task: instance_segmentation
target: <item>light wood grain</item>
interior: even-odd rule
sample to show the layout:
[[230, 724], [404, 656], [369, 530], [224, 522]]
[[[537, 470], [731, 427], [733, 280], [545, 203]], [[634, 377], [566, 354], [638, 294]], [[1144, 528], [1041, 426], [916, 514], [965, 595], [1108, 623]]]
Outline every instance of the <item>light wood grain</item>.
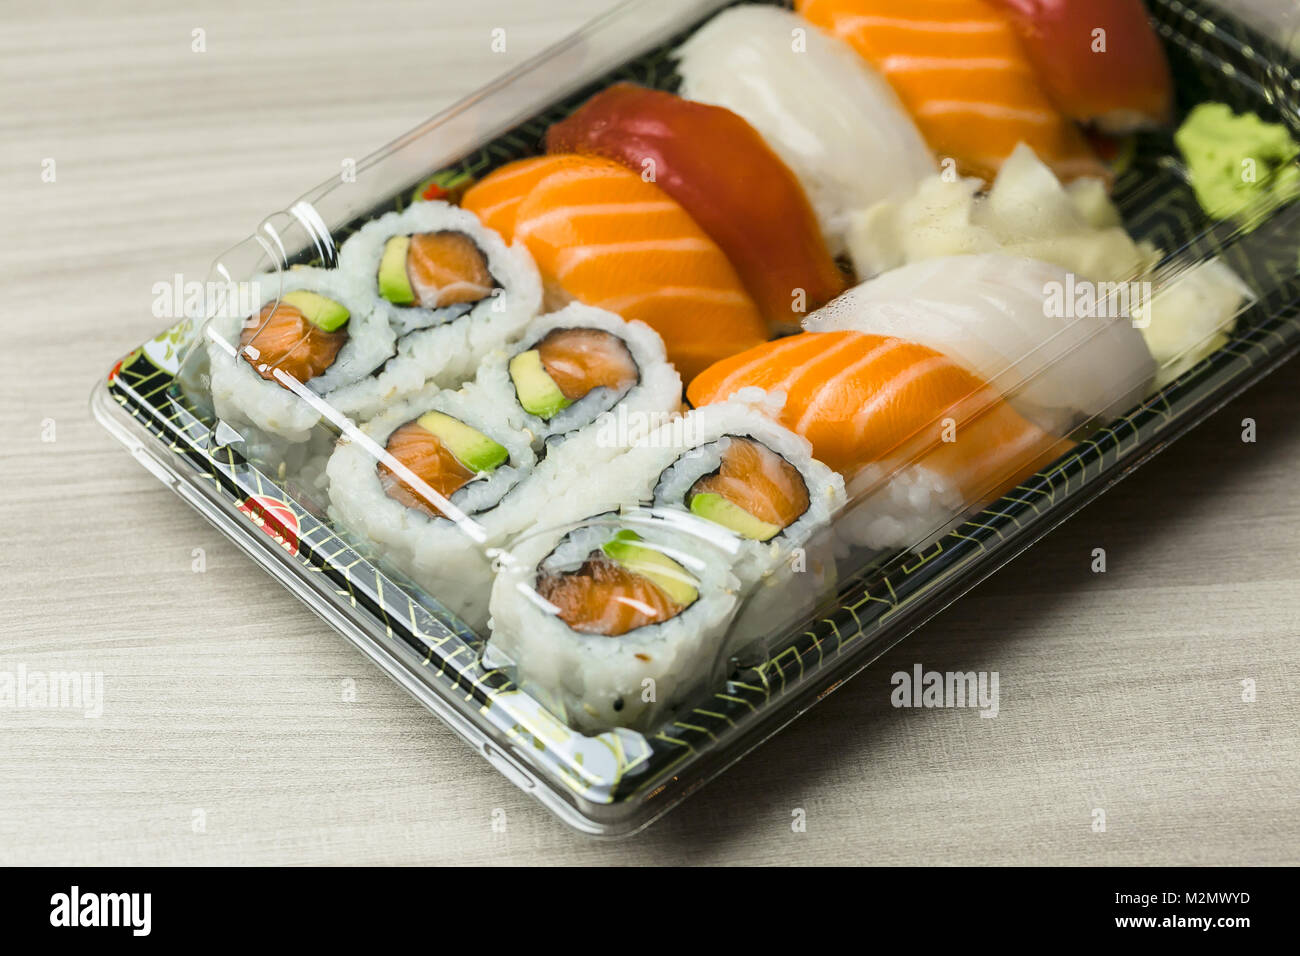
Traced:
[[[496, 773], [141, 469], [87, 416], [86, 393], [117, 357], [156, 331], [151, 285], [176, 273], [202, 277], [211, 259], [287, 201], [608, 6], [604, 1], [448, 3], [175, 3], [135, 0], [118, 4], [6, 4], [0, 29], [0, 170], [6, 223], [1, 233], [0, 466], [5, 588], [0, 593], [0, 667], [104, 672], [105, 716], [94, 721], [66, 712], [0, 710], [0, 863], [1134, 863], [1300, 863], [1300, 684], [1298, 674], [1300, 400], [1293, 366], [1251, 391], [975, 591], [649, 832], [618, 846], [576, 837]], [[998, 670], [1002, 714], [892, 709], [889, 674], [918, 662], [938, 670]], [[489, 53], [488, 30], [507, 27], [508, 54]], [[1109, 571], [1090, 573], [1092, 548], [1107, 548]], [[1241, 443], [1242, 418], [1258, 420], [1258, 443]], [[807, 833], [790, 832], [791, 809], [807, 810]], [[206, 29], [208, 52], [190, 52], [193, 28]], [[40, 181], [43, 158], [57, 160], [57, 182]], [[1239, 700], [1244, 677], [1257, 681], [1257, 701]], [[1107, 811], [1107, 833], [1090, 830], [1095, 807]], [[191, 572], [193, 548], [205, 549], [206, 573]], [[506, 833], [490, 830], [495, 808], [507, 812]], [[357, 701], [342, 702], [342, 680], [356, 681]], [[192, 832], [194, 811], [206, 812], [206, 833]], [[56, 442], [40, 440], [44, 421], [55, 422]]]

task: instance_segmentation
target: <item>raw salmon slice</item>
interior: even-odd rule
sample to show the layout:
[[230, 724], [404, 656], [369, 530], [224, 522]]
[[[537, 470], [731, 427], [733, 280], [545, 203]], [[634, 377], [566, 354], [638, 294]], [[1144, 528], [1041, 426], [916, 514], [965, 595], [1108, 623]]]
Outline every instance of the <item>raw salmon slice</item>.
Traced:
[[600, 329], [553, 329], [536, 344], [543, 366], [566, 399], [576, 402], [594, 389], [602, 387], [621, 392], [638, 380], [638, 369], [625, 343], [617, 336]]
[[495, 284], [484, 255], [470, 237], [460, 232], [448, 230], [434, 233], [419, 233], [411, 236], [406, 261], [407, 274], [420, 306], [430, 309], [480, 301], [492, 293]]
[[802, 475], [785, 458], [753, 439], [732, 436], [721, 458], [719, 469], [695, 482], [687, 496], [687, 502], [696, 495], [710, 493], [718, 494], [760, 520], [783, 529], [797, 521], [809, 508], [809, 494]]
[[240, 334], [240, 354], [264, 380], [276, 381], [275, 370], [279, 369], [297, 381], [304, 383], [329, 370], [349, 336], [346, 327], [328, 333], [306, 318], [300, 310], [290, 305], [270, 303], [263, 307], [258, 316], [246, 320]]
[[559, 155], [512, 163], [489, 175], [466, 194], [465, 204], [501, 234], [525, 243], [545, 281], [548, 307], [557, 308], [575, 299], [651, 325], [664, 340], [669, 357], [686, 380], [713, 362], [766, 340], [766, 324], [725, 254], [677, 202], [658, 187], [616, 163], [595, 157]]
[[613, 560], [599, 550], [593, 550], [580, 568], [569, 572], [540, 574], [537, 581], [537, 593], [558, 609], [560, 618], [574, 630], [585, 633], [616, 637], [643, 626], [660, 623], [678, 615], [684, 608], [653, 582]]
[[[475, 473], [460, 462], [438, 437], [414, 420], [399, 427], [392, 433], [386, 445], [387, 452], [439, 495], [447, 499], [475, 477]], [[377, 467], [382, 487], [387, 495], [407, 507], [415, 509], [430, 517], [444, 517], [443, 513], [424, 491], [396, 474], [388, 464], [380, 462]]]
[[1029, 423], [1013, 410], [990, 385], [933, 349], [892, 338], [847, 331], [800, 334], [768, 343], [719, 363], [696, 378], [687, 393], [694, 406], [724, 400], [740, 387], [755, 386], [788, 395], [778, 421], [811, 441], [815, 456], [850, 479], [868, 465], [922, 456], [927, 467], [945, 472], [963, 489], [983, 496], [987, 476], [1023, 474], [1063, 451], [1068, 444]]
[[578, 157], [566, 155], [548, 155], [515, 161], [499, 168], [467, 190], [462, 200], [462, 207], [474, 213], [486, 227], [496, 231], [508, 243], [513, 242], [517, 210], [521, 202], [541, 180], [553, 173], [575, 164], [582, 165]]

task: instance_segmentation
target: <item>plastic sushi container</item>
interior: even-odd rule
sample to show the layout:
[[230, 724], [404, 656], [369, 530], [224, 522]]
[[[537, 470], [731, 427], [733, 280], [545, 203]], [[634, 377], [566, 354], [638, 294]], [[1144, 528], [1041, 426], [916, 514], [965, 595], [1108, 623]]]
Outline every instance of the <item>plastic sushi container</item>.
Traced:
[[[580, 832], [619, 836], [646, 826], [834, 690], [911, 631], [1300, 348], [1300, 211], [1292, 192], [1223, 219], [1205, 213], [1171, 130], [1199, 103], [1214, 102], [1300, 132], [1300, 70], [1282, 46], [1219, 9], [1191, 0], [1151, 0], [1150, 27], [1169, 63], [1175, 109], [1170, 122], [1124, 137], [1096, 230], [1117, 229], [1144, 258], [1145, 305], [1071, 315], [1072, 287], [1044, 332], [1048, 285], [1074, 277], [1015, 248], [936, 257], [899, 250], [923, 242], [940, 213], [882, 193], [871, 211], [822, 231], [832, 290], [749, 343], [706, 306], [640, 311], [564, 284], [618, 244], [655, 243], [634, 229], [595, 240], [574, 233], [565, 202], [623, 203], [698, 229], [643, 171], [603, 156], [557, 167], [503, 215], [489, 185], [499, 167], [546, 153], [549, 130], [564, 122], [568, 144], [598, 139], [578, 109], [618, 82], [724, 101], [735, 91], [680, 51], [726, 66], [725, 47], [744, 31], [706, 27], [730, 4], [709, 0], [631, 0], [359, 163], [354, 180], [326, 182], [262, 222], [252, 236], [215, 261], [203, 303], [115, 364], [91, 396], [95, 416], [139, 461], [511, 780]], [[940, 154], [921, 178], [959, 188], [957, 229], [969, 229], [1067, 200], [1084, 221], [1101, 187], [1062, 187], [1040, 162], [1005, 160], [1046, 193], [952, 177]], [[834, 218], [835, 170], [800, 170], [797, 151], [774, 150], [794, 166], [818, 229]], [[635, 260], [625, 281], [661, 296], [653, 268]], [[717, 245], [693, 233], [670, 240], [717, 257]], [[725, 104], [767, 132], [736, 97]], [[1172, 346], [1143, 328], [1163, 320]], [[732, 229], [729, 252], [751, 240]], [[750, 301], [723, 288], [716, 301]]]

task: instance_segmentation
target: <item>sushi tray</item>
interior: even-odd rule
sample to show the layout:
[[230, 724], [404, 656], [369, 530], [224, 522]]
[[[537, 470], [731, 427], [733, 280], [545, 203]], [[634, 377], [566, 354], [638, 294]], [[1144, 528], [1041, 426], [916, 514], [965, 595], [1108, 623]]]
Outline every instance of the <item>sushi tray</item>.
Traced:
[[619, 836], [648, 825], [1090, 500], [1300, 349], [1300, 77], [1281, 28], [1267, 36], [1201, 0], [958, 1], [800, 0], [793, 4], [631, 0], [264, 220], [249, 238], [221, 256], [178, 322], [118, 361], [91, 396], [97, 418], [136, 458], [516, 784], [581, 832]]

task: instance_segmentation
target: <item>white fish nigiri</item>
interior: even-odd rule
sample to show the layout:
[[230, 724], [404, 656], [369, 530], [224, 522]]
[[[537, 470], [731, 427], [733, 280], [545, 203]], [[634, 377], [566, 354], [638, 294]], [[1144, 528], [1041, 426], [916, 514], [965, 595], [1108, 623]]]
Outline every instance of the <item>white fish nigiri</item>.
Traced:
[[[1114, 417], [1139, 402], [1155, 373], [1155, 363], [1141, 332], [1133, 324], [1121, 299], [1049, 262], [995, 253], [925, 259], [885, 273], [854, 288], [803, 320], [807, 331], [853, 330], [912, 341], [944, 353], [994, 385], [1022, 415], [1046, 430], [1062, 436], [1092, 416]], [[1089, 308], [1081, 297], [1090, 286], [1104, 301]]]
[[887, 199], [905, 199], [936, 166], [931, 152], [889, 84], [843, 42], [821, 32], [794, 13], [769, 6], [752, 5], [729, 8], [700, 29], [675, 52], [683, 97], [728, 108], [748, 121], [798, 177], [815, 211], [832, 254], [844, 252], [850, 213]]

